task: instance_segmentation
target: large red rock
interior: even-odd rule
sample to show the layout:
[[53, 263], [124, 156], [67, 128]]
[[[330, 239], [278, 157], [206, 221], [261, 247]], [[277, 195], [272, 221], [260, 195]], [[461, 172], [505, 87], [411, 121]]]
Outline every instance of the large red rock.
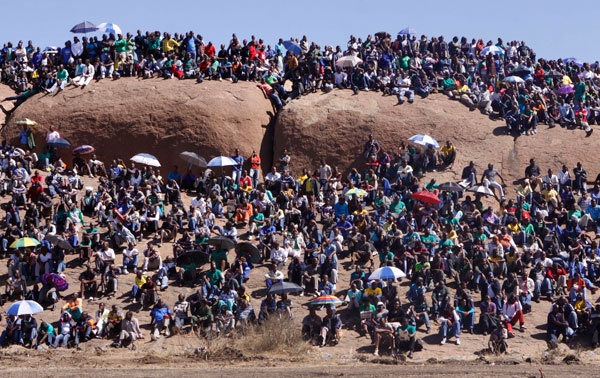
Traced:
[[544, 174], [551, 167], [556, 174], [563, 163], [572, 169], [577, 161], [582, 161], [592, 180], [600, 170], [600, 161], [594, 158], [598, 137], [596, 133], [586, 139], [583, 130], [569, 130], [558, 127], [550, 129], [545, 125], [539, 125], [537, 135], [514, 138], [505, 134], [504, 122], [491, 120], [478, 111], [471, 112], [463, 105], [442, 94], [432, 95], [425, 99], [416, 98], [413, 104], [396, 105], [396, 96], [383, 96], [379, 93], [361, 92], [355, 96], [351, 90], [335, 90], [327, 94], [313, 94], [291, 102], [279, 113], [275, 129], [274, 158], [278, 158], [285, 147], [292, 157], [291, 169], [296, 175], [304, 168], [315, 169], [319, 164], [319, 159], [325, 158], [331, 166], [337, 165], [345, 172], [351, 166], [363, 168], [365, 162], [362, 156], [363, 146], [371, 132], [385, 150], [395, 154], [401, 142], [416, 134], [429, 134], [442, 143], [450, 139], [458, 149], [457, 161], [452, 170], [427, 175], [437, 178], [438, 182], [459, 179], [463, 167], [473, 159], [480, 175], [490, 161], [499, 169], [509, 185], [516, 180], [524, 176], [524, 170], [530, 158], [535, 157]]
[[[44, 136], [50, 125], [58, 126], [60, 134], [75, 146], [79, 144], [90, 144], [96, 147], [99, 158], [107, 161], [119, 157], [126, 161], [132, 156], [141, 152], [151, 153], [157, 157], [167, 172], [173, 164], [186, 165], [177, 155], [183, 151], [193, 151], [208, 159], [218, 155], [231, 155], [236, 147], [248, 158], [254, 148], [265, 156], [271, 157], [271, 143], [263, 144], [266, 127], [271, 120], [267, 112], [271, 110], [270, 103], [256, 86], [250, 83], [210, 82], [198, 84], [190, 80], [167, 80], [157, 79], [143, 80], [123, 78], [115, 81], [104, 80], [90, 85], [85, 89], [69, 87], [61, 93], [47, 95], [39, 94], [28, 100], [19, 107], [8, 122], [5, 135], [14, 142], [19, 130], [13, 122], [26, 117], [35, 120], [39, 124], [33, 128], [38, 148], [43, 148]], [[71, 151], [65, 150], [62, 156], [69, 157]]]

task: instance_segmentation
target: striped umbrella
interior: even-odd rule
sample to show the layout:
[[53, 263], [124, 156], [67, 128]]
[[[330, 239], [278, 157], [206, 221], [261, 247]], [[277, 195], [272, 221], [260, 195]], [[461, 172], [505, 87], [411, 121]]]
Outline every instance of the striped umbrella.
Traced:
[[350, 189], [344, 194], [347, 196], [355, 195], [355, 196], [359, 197], [363, 197], [367, 195], [368, 194], [365, 190], [358, 188], [355, 187]]
[[97, 30], [106, 33], [111, 33], [117, 35], [121, 34], [122, 36], [122, 30], [117, 24], [104, 22], [97, 25]]
[[389, 266], [384, 266], [384, 267], [376, 269], [368, 278], [369, 281], [374, 280], [387, 280], [392, 279], [403, 278], [407, 276], [403, 271], [398, 268]]
[[12, 304], [7, 311], [8, 315], [18, 316], [23, 315], [29, 315], [42, 312], [44, 311], [40, 304], [35, 301], [31, 300], [22, 300]]
[[334, 305], [338, 305], [342, 303], [342, 302], [338, 297], [331, 295], [324, 295], [315, 298], [311, 301], [309, 303], [310, 306], [315, 306]]
[[75, 148], [72, 151], [74, 155], [82, 155], [89, 154], [95, 152], [95, 148], [93, 146], [87, 145], [80, 145]]
[[40, 245], [39, 241], [33, 238], [27, 237], [23, 237], [13, 242], [9, 247], [12, 248], [21, 248], [34, 247]]

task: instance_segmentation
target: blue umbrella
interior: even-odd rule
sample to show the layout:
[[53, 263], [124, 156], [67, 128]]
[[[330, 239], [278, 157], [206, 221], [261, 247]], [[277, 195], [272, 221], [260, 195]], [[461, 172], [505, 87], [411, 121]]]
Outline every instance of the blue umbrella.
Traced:
[[403, 29], [397, 34], [400, 35], [413, 35], [417, 34], [417, 32], [414, 28], [410, 27], [407, 27]]
[[369, 281], [374, 280], [385, 280], [401, 278], [406, 277], [406, 274], [401, 270], [395, 267], [389, 266], [384, 266], [384, 267], [376, 269], [368, 278]]
[[84, 21], [84, 22], [78, 24], [73, 27], [70, 31], [73, 33], [85, 33], [94, 32], [98, 30], [98, 27], [94, 24], [88, 21]]
[[300, 46], [298, 44], [291, 40], [288, 40], [283, 42], [283, 44], [287, 51], [291, 51], [294, 55], [300, 55], [302, 54], [302, 50]]
[[573, 57], [569, 57], [571, 58], [567, 58], [563, 59], [563, 63], [566, 64], [568, 64], [572, 62], [576, 65], [580, 67], [583, 66], [583, 62]]
[[22, 300], [24, 301], [19, 301], [12, 304], [7, 311], [7, 314], [15, 316], [24, 315], [29, 315], [42, 312], [44, 311], [42, 307], [36, 301], [30, 300]]
[[420, 134], [412, 136], [409, 140], [409, 141], [414, 143], [425, 146], [432, 146], [435, 148], [439, 148], [439, 143], [432, 137], [428, 135], [424, 134]]
[[81, 145], [73, 149], [73, 154], [83, 155], [85, 154], [89, 154], [95, 152], [95, 148], [93, 146], [87, 145]]
[[62, 138], [53, 138], [55, 139], [50, 139], [47, 143], [48, 146], [59, 148], [60, 147], [69, 147], [72, 145], [66, 139]]

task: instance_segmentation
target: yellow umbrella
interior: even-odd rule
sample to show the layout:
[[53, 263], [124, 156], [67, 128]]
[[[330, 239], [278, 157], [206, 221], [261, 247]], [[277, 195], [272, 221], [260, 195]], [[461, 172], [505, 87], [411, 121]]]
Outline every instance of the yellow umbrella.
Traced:
[[12, 248], [21, 248], [34, 247], [40, 245], [39, 241], [33, 238], [28, 237], [24, 237], [19, 239], [12, 243], [9, 247]]

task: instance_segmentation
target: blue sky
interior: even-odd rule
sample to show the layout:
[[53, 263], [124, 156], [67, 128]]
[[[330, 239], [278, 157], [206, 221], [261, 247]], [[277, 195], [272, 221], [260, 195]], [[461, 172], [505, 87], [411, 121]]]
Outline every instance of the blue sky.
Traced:
[[273, 45], [279, 38], [300, 37], [306, 33], [309, 40], [320, 44], [345, 45], [350, 34], [362, 37], [382, 30], [394, 35], [409, 24], [421, 34], [450, 38], [454, 36], [481, 37], [485, 41], [499, 37], [507, 40], [524, 40], [537, 52], [538, 56], [552, 59], [573, 56], [581, 60], [593, 62], [600, 59], [600, 52], [595, 39], [600, 33], [600, 24], [594, 19], [600, 10], [600, 3], [596, 0], [581, 0], [577, 2], [508, 0], [502, 1], [428, 1], [420, 0], [404, 1], [398, 0], [292, 1], [258, 2], [233, 0], [225, 1], [160, 1], [156, 0], [109, 2], [62, 0], [50, 3], [41, 0], [9, 1], [2, 4], [3, 16], [0, 38], [1, 43], [32, 40], [36, 46], [61, 45], [68, 39], [72, 39], [71, 27], [85, 19], [95, 23], [112, 22], [133, 33], [138, 29], [177, 32], [194, 31], [215, 44], [227, 43], [233, 31], [242, 39], [249, 39], [252, 34]]

